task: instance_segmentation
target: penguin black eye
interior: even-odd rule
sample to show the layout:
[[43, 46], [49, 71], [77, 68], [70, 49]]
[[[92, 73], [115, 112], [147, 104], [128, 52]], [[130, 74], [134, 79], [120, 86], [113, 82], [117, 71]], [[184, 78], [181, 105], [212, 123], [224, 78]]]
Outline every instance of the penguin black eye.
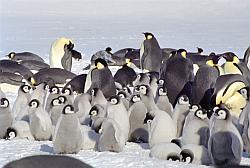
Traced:
[[153, 123], [152, 122], [152, 120], [147, 120], [147, 124]]

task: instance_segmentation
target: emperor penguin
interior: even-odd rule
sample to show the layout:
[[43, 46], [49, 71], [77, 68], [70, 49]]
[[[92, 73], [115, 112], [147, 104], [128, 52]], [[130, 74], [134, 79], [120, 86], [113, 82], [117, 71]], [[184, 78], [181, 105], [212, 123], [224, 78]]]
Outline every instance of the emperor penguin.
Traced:
[[128, 111], [130, 126], [129, 137], [128, 141], [137, 142], [142, 142], [147, 143], [148, 141], [148, 133], [147, 126], [144, 124], [143, 123], [145, 116], [146, 118], [147, 109], [144, 103], [142, 102], [139, 94], [136, 94], [132, 96], [130, 102], [131, 100], [131, 105]]
[[178, 99], [178, 101], [174, 109], [172, 116], [173, 121], [176, 123], [177, 127], [177, 137], [180, 137], [182, 134], [184, 124], [186, 116], [188, 115], [189, 111], [190, 104], [189, 102], [189, 98], [185, 95], [181, 95]]
[[65, 88], [71, 88], [71, 90], [75, 93], [80, 94], [85, 92], [85, 90], [84, 89], [87, 76], [87, 74], [82, 74], [78, 75], [71, 79], [64, 87]]
[[91, 64], [93, 64], [96, 62], [94, 61], [100, 58], [104, 60], [109, 64], [115, 65], [115, 60], [113, 60], [112, 56], [113, 54], [111, 53], [112, 49], [111, 47], [108, 47], [104, 50], [99, 51], [92, 55], [91, 60]]
[[117, 152], [122, 152], [125, 146], [126, 141], [122, 129], [121, 129], [119, 124], [114, 120], [110, 118], [100, 118], [94, 122], [94, 129], [97, 133], [101, 134], [99, 139], [98, 142], [98, 151], [106, 151]]
[[58, 68], [65, 69], [69, 71], [71, 71], [72, 63], [72, 51], [74, 47], [74, 43], [69, 39], [63, 37], [56, 40], [52, 43], [50, 51], [50, 67], [53, 68]]
[[211, 160], [209, 154], [208, 149], [202, 145], [192, 144], [189, 144], [182, 146], [182, 149], [180, 153], [181, 161], [182, 162], [195, 164], [200, 165], [204, 165], [209, 166], [211, 164]]
[[1, 98], [0, 101], [0, 139], [2, 139], [5, 135], [7, 128], [11, 126], [12, 125], [13, 119], [9, 105], [9, 100], [6, 98]]
[[91, 127], [87, 125], [80, 125], [81, 129], [81, 132], [83, 136], [82, 149], [83, 150], [93, 150], [97, 151], [99, 149], [97, 148], [98, 142], [100, 135], [99, 133], [95, 132], [95, 130]]
[[232, 121], [232, 117], [228, 109], [224, 107], [219, 107], [221, 108], [217, 108], [213, 115], [213, 119], [211, 120], [210, 129], [210, 137], [208, 143], [208, 149], [211, 160], [213, 165], [218, 166], [235, 166], [240, 164], [242, 154], [243, 150], [243, 144], [241, 136], [239, 132], [235, 126]]
[[39, 55], [29, 52], [22, 52], [18, 53], [14, 52], [11, 52], [7, 55], [10, 60], [18, 62], [33, 60], [41, 62], [45, 62]]
[[48, 111], [49, 114], [51, 119], [52, 125], [54, 125], [55, 126], [62, 112], [63, 107], [64, 105], [58, 98], [54, 98], [53, 100], [52, 98], [50, 111]]
[[246, 109], [247, 110], [244, 114], [243, 122], [241, 123], [242, 129], [240, 133], [242, 134], [243, 143], [244, 145], [244, 149], [248, 154], [249, 156], [250, 154], [250, 133], [249, 129], [250, 131], [249, 124], [250, 118], [249, 107], [250, 103], [248, 102], [247, 108], [246, 106], [244, 110]]
[[155, 99], [157, 92], [158, 87], [159, 73], [157, 72], [148, 72], [149, 77], [150, 81], [149, 80], [149, 85], [153, 93]]
[[62, 92], [60, 93], [66, 97], [69, 104], [73, 104], [74, 100], [74, 96], [73, 91], [69, 88], [64, 88], [60, 91]]
[[171, 103], [170, 103], [167, 95], [167, 91], [165, 89], [165, 92], [163, 86], [159, 86], [161, 87], [158, 87], [155, 99], [156, 104], [160, 110], [166, 111], [171, 117], [173, 112], [173, 107]]
[[44, 107], [45, 105], [47, 96], [49, 92], [49, 85], [45, 83], [42, 83], [35, 87], [35, 89], [31, 94], [31, 99], [38, 99], [42, 106]]
[[240, 63], [240, 61], [238, 57], [233, 53], [232, 52], [229, 52], [222, 54], [223, 56], [224, 59], [225, 57], [226, 61], [223, 66], [223, 67], [225, 74], [240, 74], [242, 75], [243, 73], [238, 64]]
[[[186, 126], [188, 124], [193, 120], [195, 112], [197, 111], [195, 110], [201, 109], [201, 106], [198, 104], [194, 104], [190, 105], [188, 114], [185, 119], [185, 122], [183, 128], [183, 130]], [[208, 117], [208, 112], [207, 115]]]
[[45, 108], [46, 111], [50, 111], [51, 106], [51, 102], [53, 99], [58, 97], [59, 95], [60, 97], [60, 91], [59, 87], [55, 86], [51, 86], [53, 87], [50, 87], [49, 92], [49, 94], [46, 101]]
[[[91, 85], [89, 91], [93, 88], [99, 88], [103, 93], [106, 99], [116, 94], [116, 91], [115, 82], [111, 72], [107, 65], [106, 61], [100, 58], [99, 58], [95, 60], [95, 70], [94, 68], [91, 72]], [[108, 81], [110, 82], [107, 82]]]
[[250, 45], [245, 52], [243, 61], [247, 66], [250, 71], [250, 61], [249, 63], [250, 59], [249, 60], [250, 52]]
[[62, 155], [32, 155], [34, 156], [30, 156], [24, 157], [20, 159], [12, 161], [6, 164], [3, 168], [35, 168], [33, 167], [40, 168], [45, 168], [43, 167], [50, 168], [66, 168], [74, 166], [74, 168], [93, 168], [93, 167], [73, 157], [66, 156]]
[[24, 60], [26, 61], [22, 61], [18, 64], [24, 65], [23, 66], [28, 69], [34, 74], [40, 71], [40, 70], [49, 68], [50, 66], [46, 63], [34, 60]]
[[182, 135], [182, 139], [181, 140], [183, 145], [191, 144], [202, 145], [207, 148], [208, 141], [209, 137], [209, 120], [207, 116], [207, 111], [204, 109], [197, 109], [193, 115], [192, 120], [190, 117], [190, 120], [188, 124], [185, 124], [185, 126], [183, 129]]
[[124, 90], [120, 90], [120, 92], [119, 90], [117, 94], [121, 99], [121, 100], [128, 111], [129, 107], [129, 101], [131, 97], [131, 95], [125, 91]]
[[78, 116], [80, 124], [88, 125], [90, 121], [90, 118], [88, 114], [89, 114], [89, 110], [91, 109], [90, 96], [90, 95], [86, 93], [83, 93], [77, 97], [76, 98], [73, 104], [74, 108], [76, 112], [77, 117]]
[[12, 110], [14, 119], [17, 120], [24, 120], [28, 121], [28, 104], [30, 100], [31, 96], [30, 93], [31, 87], [27, 85], [23, 85], [19, 88], [18, 93], [18, 95], [14, 103]]
[[[160, 79], [164, 79], [164, 82], [163, 87], [168, 91], [168, 95], [170, 102], [174, 107], [180, 94], [186, 94], [189, 98], [191, 95], [192, 86], [190, 84], [193, 80], [194, 76], [193, 71], [193, 64], [191, 60], [190, 60], [186, 57], [187, 53], [188, 52], [184, 49], [179, 49], [176, 54], [169, 59], [163, 63], [162, 71]], [[178, 68], [181, 67], [183, 68]]]
[[54, 152], [60, 154], [66, 154], [77, 153], [81, 150], [83, 141], [83, 136], [81, 132], [80, 123], [72, 105], [66, 105], [63, 110], [61, 115], [56, 125], [54, 134], [53, 139], [53, 144]]
[[107, 100], [104, 95], [101, 89], [97, 88], [93, 88], [91, 91], [91, 104], [92, 106], [96, 104], [99, 104], [105, 107], [106, 107], [107, 103]]
[[133, 83], [134, 86], [143, 85], [141, 84], [149, 85], [150, 81], [149, 75], [146, 73], [140, 73], [138, 74], [137, 75], [137, 76]]
[[34, 141], [35, 140], [32, 134], [31, 133], [29, 123], [27, 121], [19, 120], [21, 121], [16, 121], [10, 126], [12, 127], [7, 128], [6, 135], [5, 134], [5, 139], [9, 140], [20, 139], [27, 139], [31, 141]]
[[151, 149], [155, 144], [163, 142], [171, 142], [171, 140], [176, 138], [177, 131], [177, 127], [176, 124], [169, 115], [169, 114], [163, 111], [159, 110], [153, 110], [151, 111], [146, 113], [146, 116], [144, 120], [144, 123], [148, 125], [149, 137], [149, 145]]
[[160, 68], [162, 64], [162, 52], [158, 42], [154, 35], [152, 33], [146, 32], [147, 33], [143, 33], [145, 38], [141, 46], [140, 51], [140, 61], [141, 69], [146, 72], [149, 72], [154, 71], [160, 73]]
[[7, 97], [6, 96], [4, 92], [2, 90], [0, 86], [0, 99], [3, 98]]
[[89, 111], [90, 120], [89, 125], [92, 127], [95, 122], [98, 118], [102, 118], [106, 117], [106, 112], [104, 107], [98, 104], [97, 104], [93, 106]]
[[153, 146], [150, 150], [150, 152], [149, 156], [151, 157], [160, 159], [165, 160], [176, 161], [180, 161], [180, 156], [181, 148], [177, 145], [175, 143], [163, 142], [162, 143], [158, 143]]
[[19, 88], [26, 83], [26, 81], [23, 77], [23, 76], [13, 73], [9, 72], [0, 72], [0, 88], [3, 88], [1, 89], [5, 91], [3, 92], [17, 93]]
[[124, 135], [126, 141], [128, 140], [128, 136], [130, 128], [129, 120], [129, 116], [126, 108], [122, 102], [120, 97], [116, 95], [115, 96], [111, 96], [108, 102], [107, 107], [107, 117], [112, 119], [116, 121], [119, 124], [122, 131]]
[[29, 102], [29, 108], [28, 110], [29, 114], [29, 118], [30, 130], [35, 139], [36, 140], [41, 141], [46, 140], [50, 140], [52, 136], [52, 123], [49, 115], [47, 111], [44, 110], [40, 103], [37, 99], [34, 99]]
[[132, 68], [131, 68], [129, 63], [122, 65], [122, 68], [118, 69], [114, 76], [114, 80], [122, 85], [122, 87], [129, 86], [133, 86], [133, 82], [136, 78], [137, 76], [135, 70]]

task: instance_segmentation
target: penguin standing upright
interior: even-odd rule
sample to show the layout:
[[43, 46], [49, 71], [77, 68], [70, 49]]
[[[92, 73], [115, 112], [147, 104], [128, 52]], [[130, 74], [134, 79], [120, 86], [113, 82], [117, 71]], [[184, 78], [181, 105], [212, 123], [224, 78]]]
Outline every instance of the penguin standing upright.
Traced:
[[91, 104], [92, 106], [96, 104], [99, 104], [103, 106], [104, 107], [106, 107], [107, 103], [107, 99], [105, 98], [101, 89], [97, 88], [93, 88], [91, 91]]
[[158, 42], [152, 33], [146, 32], [147, 33], [143, 33], [145, 37], [145, 39], [142, 44], [140, 50], [140, 60], [141, 68], [143, 71], [150, 72], [154, 71], [160, 73], [160, 69], [162, 64], [162, 52]]
[[103, 106], [102, 106], [98, 104], [95, 105], [91, 108], [89, 112], [90, 118], [91, 119], [89, 123], [90, 126], [92, 127], [96, 120], [100, 118], [105, 118], [106, 116], [106, 112]]
[[51, 119], [52, 125], [54, 125], [55, 126], [61, 114], [63, 107], [64, 104], [57, 98], [54, 98], [51, 102], [51, 106], [50, 111], [48, 111], [49, 114]]
[[90, 99], [90, 95], [85, 93], [84, 93], [80, 95], [75, 99], [73, 106], [74, 104], [74, 108], [76, 112], [77, 117], [78, 116], [80, 123], [81, 124], [88, 125], [88, 124], [90, 120], [89, 116], [88, 115], [91, 108]]
[[61, 116], [57, 122], [53, 138], [53, 146], [55, 153], [61, 154], [65, 154], [78, 153], [82, 147], [83, 139], [83, 134], [82, 136], [79, 120], [77, 116], [74, 111], [74, 109], [72, 105], [66, 105], [63, 110]]
[[49, 93], [49, 94], [46, 101], [45, 109], [46, 111], [50, 111], [51, 106], [51, 102], [53, 99], [58, 97], [59, 95], [60, 97], [60, 89], [56, 86], [52, 86], [51, 88], [50, 86]]
[[173, 107], [171, 103], [170, 103], [167, 95], [167, 91], [165, 90], [164, 92], [164, 88], [161, 86], [159, 87], [158, 87], [155, 100], [156, 104], [160, 110], [166, 111], [171, 117], [173, 112]]
[[6, 98], [0, 98], [0, 139], [2, 139], [5, 135], [7, 128], [11, 126], [12, 124], [13, 119], [11, 113], [11, 111], [9, 105], [9, 100]]
[[240, 74], [242, 75], [243, 73], [238, 64], [240, 63], [240, 61], [238, 57], [233, 53], [232, 52], [229, 52], [222, 54], [223, 56], [224, 59], [225, 57], [226, 61], [223, 66], [223, 67], [225, 74]]
[[49, 85], [45, 84], [46, 83], [42, 83], [38, 85], [32, 93], [31, 95], [31, 99], [38, 99], [42, 106], [44, 107], [45, 105], [45, 103], [49, 89]]

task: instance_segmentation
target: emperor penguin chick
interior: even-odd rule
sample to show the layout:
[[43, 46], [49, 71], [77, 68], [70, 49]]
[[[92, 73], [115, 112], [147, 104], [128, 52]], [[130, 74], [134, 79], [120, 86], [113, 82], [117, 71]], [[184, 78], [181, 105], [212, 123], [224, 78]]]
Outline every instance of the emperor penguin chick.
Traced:
[[235, 166], [240, 164], [242, 154], [243, 150], [243, 144], [242, 139], [239, 132], [233, 123], [231, 114], [230, 113], [228, 109], [224, 107], [220, 108], [217, 108], [212, 117], [215, 117], [211, 119], [210, 130], [210, 137], [208, 143], [208, 148], [210, 157], [213, 165], [218, 166], [228, 166], [232, 165]]
[[125, 107], [121, 101], [120, 97], [117, 95], [113, 96], [111, 96], [108, 103], [107, 108], [107, 118], [110, 118], [114, 120], [119, 124], [122, 131], [125, 137], [126, 142], [128, 139], [129, 129], [130, 131], [129, 117], [128, 113]]
[[63, 106], [62, 102], [57, 98], [53, 99], [51, 102], [51, 106], [52, 106], [49, 112], [50, 117], [52, 122], [52, 126], [53, 125], [55, 126], [62, 112]]
[[9, 105], [9, 100], [6, 98], [1, 98], [0, 101], [0, 139], [2, 139], [5, 135], [7, 128], [11, 126], [12, 124], [13, 119], [11, 113], [11, 111]]
[[189, 112], [189, 108], [190, 104], [189, 103], [189, 98], [185, 95], [183, 95], [179, 97], [176, 105], [175, 106], [172, 116], [173, 120], [176, 122], [177, 126], [177, 137], [180, 137], [182, 134], [183, 127], [185, 120], [185, 119]]
[[40, 102], [36, 99], [34, 99], [30, 101], [29, 106], [29, 111], [28, 109], [29, 115], [29, 120], [30, 130], [36, 141], [37, 140], [41, 141], [44, 140], [50, 140], [52, 136], [52, 123], [49, 115], [48, 112], [43, 109], [43, 107], [41, 107]]
[[45, 104], [45, 103], [49, 89], [49, 85], [44, 83], [41, 83], [41, 85], [40, 83], [32, 93], [31, 96], [31, 100], [34, 99], [40, 100], [38, 101], [41, 102], [41, 104], [44, 108]]
[[89, 126], [90, 124], [91, 128], [95, 122], [98, 118], [102, 118], [106, 117], [106, 112], [103, 106], [102, 106], [98, 104], [95, 105], [91, 108], [89, 112], [90, 118]]
[[56, 125], [56, 126], [53, 139], [53, 146], [55, 153], [61, 154], [65, 154], [78, 153], [82, 147], [83, 139], [83, 137], [81, 131], [79, 120], [77, 116], [74, 111], [74, 109], [72, 105], [66, 105], [63, 110], [61, 116], [58, 121]]
[[63, 96], [64, 95], [67, 99], [69, 104], [73, 104], [74, 100], [74, 95], [72, 90], [70, 89], [72, 88], [63, 88], [61, 92]]
[[171, 117], [173, 112], [173, 107], [171, 103], [170, 103], [167, 95], [167, 91], [164, 91], [163, 86], [160, 86], [157, 91], [156, 96], [156, 104], [160, 110], [166, 111]]
[[202, 145], [206, 147], [207, 149], [207, 145], [209, 137], [209, 120], [207, 116], [207, 111], [204, 109], [198, 109], [194, 114], [192, 119], [190, 119], [190, 121], [188, 124], [187, 123], [183, 129], [182, 136], [182, 143], [183, 145], [190, 144]]
[[58, 87], [56, 86], [52, 86], [49, 90], [49, 95], [48, 95], [46, 103], [45, 108], [46, 111], [50, 111], [51, 103], [51, 102], [53, 99], [58, 97], [59, 95], [60, 97], [60, 91]]
[[105, 151], [118, 152], [122, 152], [125, 146], [125, 138], [123, 132], [120, 127], [118, 123], [114, 120], [110, 118], [99, 118], [99, 119], [95, 121], [94, 126], [95, 131], [100, 134], [101, 134], [99, 139], [98, 142], [98, 151]]

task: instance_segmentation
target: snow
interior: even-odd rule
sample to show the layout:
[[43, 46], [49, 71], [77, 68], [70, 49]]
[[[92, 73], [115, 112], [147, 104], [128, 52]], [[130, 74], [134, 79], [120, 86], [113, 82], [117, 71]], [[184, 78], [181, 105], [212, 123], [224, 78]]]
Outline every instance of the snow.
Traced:
[[[40, 1], [28, 0], [0, 0], [0, 59], [12, 51], [18, 52], [27, 51], [33, 52], [41, 56], [48, 62], [48, 56], [51, 43], [59, 37], [67, 37], [72, 39], [75, 44], [75, 49], [81, 52], [84, 60], [73, 63], [73, 71], [77, 74], [84, 73], [81, 69], [87, 65], [89, 59], [96, 51], [104, 49], [108, 46], [112, 47], [114, 51], [126, 47], [130, 47], [139, 48], [143, 39], [142, 32], [148, 31], [154, 33], [159, 42], [162, 47], [185, 48], [190, 51], [196, 51], [196, 47], [202, 47], [207, 54], [213, 51], [219, 53], [229, 51], [233, 51], [242, 59], [245, 50], [250, 44], [249, 40], [250, 38], [249, 30], [250, 24], [250, 1], [246, 0], [216, 0], [191, 0], [187, 1], [183, 0], [128, 0], [124, 1], [110, 0], [101, 1], [95, 0], [44, 0]], [[149, 158], [149, 150], [145, 149], [147, 145], [141, 145], [133, 143], [128, 143], [124, 151], [120, 153], [104, 152], [98, 152], [90, 150], [84, 150], [77, 154], [72, 156], [78, 158], [95, 167], [188, 167], [206, 167]], [[52, 143], [48, 141], [42, 142], [32, 142], [25, 140], [20, 140], [10, 141], [0, 140], [0, 167], [8, 162], [25, 156], [37, 154], [53, 154]], [[13, 104], [17, 95], [8, 93], [7, 96]], [[250, 164], [250, 159], [242, 158], [242, 164]], [[116, 68], [111, 68], [114, 73]]]

